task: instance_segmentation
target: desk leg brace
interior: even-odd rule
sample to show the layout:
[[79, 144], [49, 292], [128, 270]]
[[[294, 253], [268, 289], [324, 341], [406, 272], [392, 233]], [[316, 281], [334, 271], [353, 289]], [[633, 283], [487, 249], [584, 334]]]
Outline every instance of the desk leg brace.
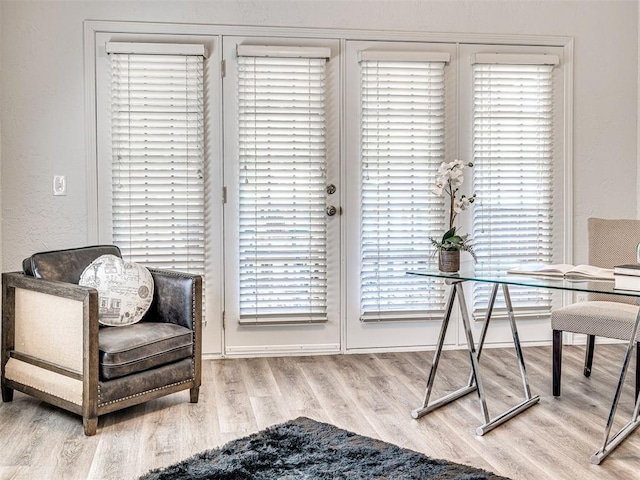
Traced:
[[625, 356], [618, 384], [615, 392], [613, 401], [606, 425], [602, 445], [596, 453], [591, 456], [591, 464], [599, 464], [624, 440], [640, 425], [639, 413], [640, 407], [640, 395], [636, 401], [631, 420], [615, 434], [609, 438], [624, 382], [634, 347], [636, 346], [636, 336], [640, 321], [640, 310], [637, 315]]
[[[477, 353], [475, 347], [469, 317], [463, 290], [462, 282], [455, 282], [450, 292], [437, 346], [428, 379], [422, 407], [412, 411], [412, 417], [417, 419], [436, 409], [477, 390], [480, 401], [484, 424], [476, 429], [476, 435], [482, 435], [490, 431], [539, 401], [539, 396], [531, 396], [523, 358], [507, 285], [503, 285], [503, 289], [511, 326], [513, 338], [524, 388], [525, 400], [517, 405], [499, 415], [492, 420], [489, 415], [485, 395], [479, 372], [479, 361], [486, 335], [497, 293], [498, 283], [493, 286], [478, 346]], [[438, 365], [456, 294], [459, 296], [459, 305], [463, 321], [471, 363], [472, 371], [467, 385], [429, 404], [430, 397]]]

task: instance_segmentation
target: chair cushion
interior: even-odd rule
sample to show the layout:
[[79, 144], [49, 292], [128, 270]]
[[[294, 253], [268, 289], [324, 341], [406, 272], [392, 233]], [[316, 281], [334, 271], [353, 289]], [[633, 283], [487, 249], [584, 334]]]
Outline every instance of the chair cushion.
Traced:
[[[635, 305], [604, 301], [587, 301], [574, 304], [554, 310], [551, 316], [552, 329], [616, 339], [629, 340], [639, 307]], [[640, 339], [640, 332], [636, 337]]]
[[80, 278], [79, 285], [98, 289], [99, 300], [99, 322], [104, 325], [113, 326], [122, 326], [131, 325], [140, 321], [149, 308], [153, 300], [154, 284], [151, 274], [147, 268], [133, 262], [126, 262], [120, 257], [113, 255], [102, 255], [89, 264], [83, 272]]
[[109, 380], [150, 369], [189, 357], [193, 354], [192, 331], [185, 327], [168, 323], [142, 322], [133, 325], [122, 327], [102, 327], [99, 332], [100, 376], [101, 380]]

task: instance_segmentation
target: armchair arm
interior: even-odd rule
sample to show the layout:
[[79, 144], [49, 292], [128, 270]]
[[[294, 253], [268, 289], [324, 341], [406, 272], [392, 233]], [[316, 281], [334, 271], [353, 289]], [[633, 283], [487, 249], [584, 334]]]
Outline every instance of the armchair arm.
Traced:
[[201, 383], [202, 331], [202, 276], [166, 270], [149, 269], [154, 280], [154, 300], [143, 320], [174, 323], [192, 329], [194, 346], [193, 352], [194, 386], [191, 390], [191, 402], [197, 402], [198, 390]]
[[7, 365], [11, 361], [11, 365], [22, 365], [20, 372], [29, 378], [30, 386], [46, 391], [53, 374], [81, 382], [83, 398], [95, 396], [91, 382], [96, 383], [98, 363], [98, 295], [95, 289], [62, 282], [39, 279], [15, 272], [2, 274], [3, 294], [2, 331], [2, 378], [4, 383]]
[[154, 280], [154, 300], [143, 321], [152, 321], [177, 324], [195, 331], [200, 329], [202, 306], [202, 276], [166, 270], [149, 269]]

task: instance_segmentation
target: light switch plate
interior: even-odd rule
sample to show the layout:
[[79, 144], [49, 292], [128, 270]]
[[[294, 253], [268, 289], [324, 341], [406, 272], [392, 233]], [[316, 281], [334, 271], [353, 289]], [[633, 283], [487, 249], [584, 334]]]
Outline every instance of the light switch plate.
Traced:
[[54, 175], [53, 180], [53, 196], [65, 196], [67, 193], [66, 176], [62, 175]]

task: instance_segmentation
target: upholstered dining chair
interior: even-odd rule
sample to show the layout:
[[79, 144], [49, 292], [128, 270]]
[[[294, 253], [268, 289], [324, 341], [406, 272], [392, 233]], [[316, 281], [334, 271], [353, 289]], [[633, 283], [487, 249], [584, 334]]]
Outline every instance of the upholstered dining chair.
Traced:
[[[553, 396], [560, 396], [561, 390], [562, 332], [570, 332], [588, 335], [585, 357], [584, 374], [588, 378], [591, 374], [596, 336], [629, 341], [638, 310], [635, 298], [600, 294], [589, 294], [588, 301], [576, 303], [554, 310], [551, 316], [553, 335]], [[637, 263], [636, 248], [640, 240], [640, 220], [626, 219], [610, 219], [588, 218], [588, 232], [589, 264], [604, 268], [611, 268], [617, 265]], [[636, 399], [640, 390], [640, 341], [636, 346]]]
[[138, 323], [124, 326], [99, 326], [99, 296], [96, 288], [77, 285], [85, 269], [104, 255], [122, 256], [117, 246], [107, 245], [37, 253], [23, 261], [23, 272], [3, 273], [1, 375], [2, 398], [4, 402], [12, 402], [14, 389], [82, 416], [85, 436], [95, 435], [98, 423], [98, 416], [185, 389], [190, 389], [190, 402], [197, 403], [201, 381], [201, 333], [202, 281], [200, 276], [168, 271], [149, 269], [153, 283], [153, 297], [147, 294], [147, 311]]

